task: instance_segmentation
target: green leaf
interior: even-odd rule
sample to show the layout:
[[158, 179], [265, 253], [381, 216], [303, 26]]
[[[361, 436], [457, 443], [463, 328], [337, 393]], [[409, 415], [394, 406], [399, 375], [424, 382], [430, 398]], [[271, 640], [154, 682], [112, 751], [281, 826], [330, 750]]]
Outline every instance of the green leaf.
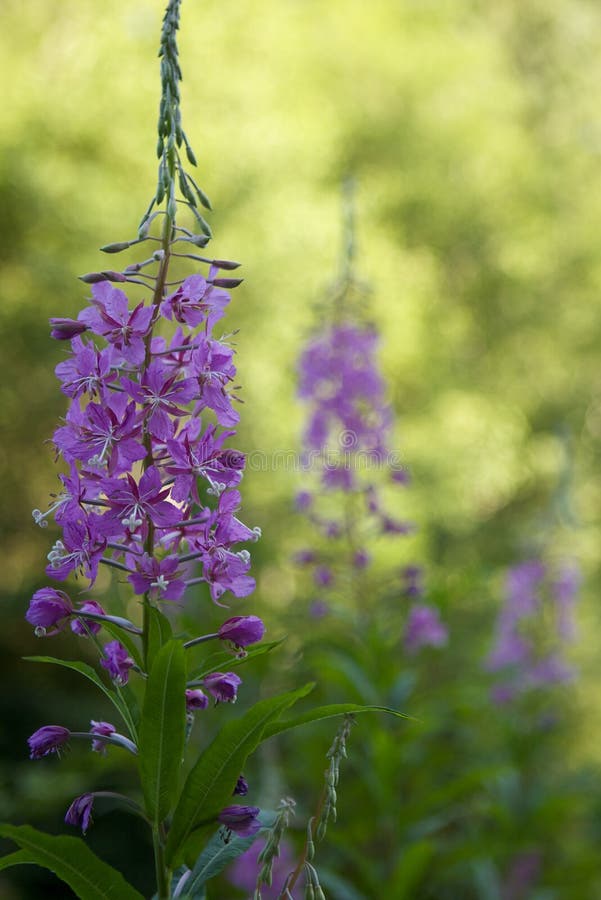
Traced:
[[229, 651], [223, 651], [212, 654], [205, 659], [201, 665], [190, 674], [190, 680], [197, 680], [215, 671], [220, 671], [226, 664], [229, 671], [232, 667], [237, 667], [246, 663], [257, 657], [269, 652], [283, 643], [287, 638], [282, 638], [276, 641], [267, 642], [260, 645], [253, 649], [248, 651], [244, 657], [236, 657]]
[[170, 640], [157, 654], [147, 682], [140, 729], [139, 760], [140, 774], [147, 812], [157, 822], [162, 821], [168, 814], [175, 800], [185, 743], [185, 723], [186, 719], [185, 700], [186, 675], [184, 650], [180, 641]]
[[282, 732], [314, 721], [350, 713], [357, 714], [367, 712], [384, 712], [400, 718], [407, 719], [412, 718], [391, 708], [380, 706], [369, 706], [351, 703], [344, 703], [340, 704], [334, 704], [317, 707], [291, 719], [270, 723], [264, 730], [263, 740]]
[[148, 636], [147, 669], [151, 669], [155, 657], [164, 644], [172, 638], [173, 634], [170, 622], [157, 608], [149, 606], [149, 629]]
[[19, 850], [0, 858], [0, 871], [13, 866], [23, 864], [35, 864], [35, 859], [32, 858], [32, 854], [25, 850]]
[[170, 865], [177, 861], [184, 844], [195, 827], [213, 821], [221, 810], [228, 802], [247, 758], [261, 742], [267, 725], [300, 699], [308, 694], [314, 685], [310, 684], [297, 690], [258, 702], [239, 719], [226, 724], [202, 754], [188, 776], [175, 811], [167, 845], [167, 860]]
[[435, 847], [432, 841], [422, 840], [400, 850], [400, 859], [393, 872], [391, 882], [393, 889], [393, 896], [399, 900], [410, 900], [417, 892], [423, 877], [431, 868], [432, 859], [435, 853]]
[[[217, 875], [240, 855], [248, 850], [258, 836], [258, 833], [249, 837], [240, 837], [233, 834], [226, 843], [218, 830], [211, 838], [200, 855], [185, 886], [186, 893], [192, 894], [199, 891], [209, 880]], [[270, 828], [275, 820], [275, 813], [271, 811], [260, 811], [258, 818], [264, 828]]]
[[143, 900], [142, 895], [126, 881], [120, 873], [98, 858], [80, 838], [48, 835], [27, 826], [15, 826], [5, 825], [0, 827], [0, 835], [14, 841], [22, 850], [22, 854], [14, 853], [9, 855], [10, 865], [28, 862], [41, 866], [50, 870], [69, 886], [81, 900]]

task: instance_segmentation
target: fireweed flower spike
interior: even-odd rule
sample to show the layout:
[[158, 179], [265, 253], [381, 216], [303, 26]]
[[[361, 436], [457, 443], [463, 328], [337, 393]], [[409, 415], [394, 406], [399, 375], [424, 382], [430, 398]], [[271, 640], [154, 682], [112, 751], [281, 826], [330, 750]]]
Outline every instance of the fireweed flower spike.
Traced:
[[[536, 558], [511, 567], [506, 575], [504, 603], [497, 620], [494, 644], [484, 663], [485, 668], [499, 678], [492, 688], [492, 699], [499, 704], [507, 704], [524, 692], [572, 680], [577, 673], [565, 658], [566, 647], [575, 637], [574, 606], [577, 601], [580, 583], [580, 573], [574, 564], [562, 563], [555, 572]], [[554, 625], [550, 630], [543, 626], [549, 612]]]
[[[32, 734], [28, 742], [32, 760], [60, 752], [72, 738], [86, 739], [96, 753], [104, 754], [111, 743], [139, 757], [146, 819], [152, 826], [159, 900], [170, 896], [170, 868], [166, 860], [168, 822], [176, 807], [178, 776], [192, 714], [214, 703], [235, 703], [242, 678], [233, 672], [207, 671], [203, 677], [187, 681], [186, 662], [211, 639], [243, 660], [247, 647], [263, 639], [265, 624], [254, 615], [232, 615], [216, 632], [186, 641], [172, 638], [172, 627], [161, 610], [196, 601], [201, 584], [206, 597], [221, 607], [251, 594], [255, 587], [248, 545], [260, 538], [260, 529], [247, 526], [239, 517], [245, 454], [231, 444], [240, 415], [235, 408], [236, 371], [233, 348], [215, 332], [241, 279], [227, 275], [240, 264], [178, 251], [192, 243], [192, 250], [206, 245], [212, 233], [200, 210], [211, 206], [187, 166], [197, 164], [181, 121], [177, 37], [181, 0], [169, 0], [163, 23], [160, 48], [162, 92], [159, 113], [159, 166], [157, 191], [141, 223], [137, 239], [106, 245], [104, 251], [114, 255], [151, 240], [155, 249], [141, 261], [84, 275], [88, 304], [76, 318], [56, 316], [50, 320], [51, 336], [71, 351], [55, 368], [68, 408], [52, 439], [61, 465], [60, 487], [45, 511], [33, 510], [34, 521], [43, 528], [54, 522], [59, 531], [49, 546], [46, 574], [55, 582], [79, 579], [77, 594], [54, 586], [42, 587], [32, 597], [25, 617], [40, 637], [69, 629], [98, 649], [99, 676], [126, 726], [126, 735], [111, 722], [91, 720], [90, 731], [72, 731], [60, 725], [45, 725]], [[87, 593], [104, 566], [136, 597], [141, 614], [139, 625]], [[228, 806], [218, 820], [230, 832], [249, 838], [259, 830], [258, 807]], [[66, 822], [88, 830], [95, 794], [85, 792], [68, 807]], [[135, 677], [149, 696], [140, 721], [124, 688]], [[249, 790], [237, 764], [222, 800]], [[198, 270], [186, 275], [170, 271], [174, 259], [192, 259]], [[200, 233], [196, 234], [175, 221], [180, 208], [192, 215]], [[164, 729], [162, 740], [172, 743], [155, 753], [157, 726]], [[146, 723], [149, 713], [164, 716], [160, 726]], [[153, 794], [147, 780], [160, 779], [160, 789]], [[173, 654], [163, 671], [167, 650]], [[81, 580], [87, 596], [81, 599]]]
[[[321, 304], [318, 324], [304, 346], [298, 362], [298, 394], [306, 409], [306, 424], [303, 436], [304, 459], [314, 486], [303, 486], [296, 496], [296, 506], [323, 539], [320, 547], [305, 548], [295, 555], [295, 563], [311, 574], [313, 598], [309, 612], [315, 619], [328, 614], [337, 596], [341, 596], [347, 613], [349, 596], [355, 600], [355, 614], [360, 617], [366, 598], [374, 592], [368, 582], [372, 558], [368, 544], [375, 537], [401, 538], [413, 532], [413, 525], [386, 512], [386, 501], [390, 502], [388, 495], [408, 484], [409, 476], [392, 447], [393, 412], [386, 396], [386, 383], [377, 358], [379, 339], [377, 328], [365, 318], [369, 290], [355, 275], [356, 248], [354, 218], [353, 186], [350, 180], [345, 183], [343, 251], [340, 274]], [[408, 611], [407, 630], [425, 622], [425, 611], [429, 616], [429, 633], [422, 628], [420, 639], [405, 636], [405, 646], [413, 652], [426, 644], [441, 646], [448, 637], [435, 608], [422, 605]], [[416, 601], [422, 594], [420, 568], [408, 565], [400, 574], [399, 594]]]
[[[134, 755], [139, 781], [133, 788], [138, 799], [121, 797], [150, 827], [155, 867], [157, 899], [170, 900], [175, 873], [178, 896], [194, 869], [179, 869], [188, 858], [189, 838], [213, 822], [216, 831], [202, 852], [221, 854], [223, 839], [241, 852], [263, 826], [259, 807], [230, 805], [233, 794], [244, 795], [248, 787], [241, 774], [248, 756], [280, 715], [309, 692], [312, 684], [263, 700], [222, 727], [210, 727], [212, 739], [181, 776], [196, 711], [220, 718], [219, 704], [235, 703], [243, 679], [233, 671], [215, 671], [215, 659], [234, 653], [230, 667], [243, 665], [248, 647], [262, 640], [266, 628], [257, 616], [231, 614], [215, 632], [213, 606], [225, 607], [255, 591], [249, 547], [260, 537], [260, 528], [247, 526], [240, 517], [245, 456], [233, 443], [239, 415], [235, 408], [236, 372], [233, 348], [215, 331], [241, 279], [223, 276], [239, 264], [179, 251], [207, 246], [212, 232], [200, 209], [211, 209], [207, 197], [187, 169], [197, 163], [182, 125], [179, 90], [181, 78], [177, 44], [181, 0], [169, 0], [163, 23], [159, 53], [162, 85], [158, 126], [158, 184], [135, 238], [104, 246], [113, 255], [150, 241], [154, 249], [140, 261], [81, 275], [89, 303], [75, 319], [53, 318], [52, 335], [71, 351], [55, 368], [68, 408], [52, 438], [62, 470], [61, 487], [45, 512], [35, 509], [34, 520], [41, 526], [53, 519], [60, 533], [52, 537], [46, 573], [54, 582], [79, 581], [69, 594], [55, 586], [42, 587], [33, 597], [26, 616], [39, 635], [71, 630], [70, 640], [87, 639], [86, 651], [98, 650], [97, 672], [71, 662], [67, 664], [96, 684], [115, 707], [114, 722], [92, 720], [87, 732], [49, 724], [32, 733], [28, 744], [33, 760], [59, 751], [76, 738], [100, 754], [110, 745]], [[117, 897], [141, 896], [120, 875], [82, 848], [81, 866]], [[173, 621], [182, 603], [201, 612], [209, 607], [211, 624], [199, 629], [200, 635], [181, 636]], [[103, 791], [78, 796], [67, 811], [67, 822], [88, 829], [93, 800]], [[112, 590], [99, 600], [91, 591], [101, 570], [113, 579]], [[77, 891], [77, 853], [71, 856], [63, 878]], [[197, 234], [177, 222], [180, 209], [195, 219]], [[128, 619], [114, 604], [128, 593]], [[203, 655], [207, 641], [217, 645], [217, 653]], [[201, 271], [181, 272], [189, 260]], [[377, 430], [370, 445], [380, 446]], [[326, 475], [335, 484], [337, 472]]]

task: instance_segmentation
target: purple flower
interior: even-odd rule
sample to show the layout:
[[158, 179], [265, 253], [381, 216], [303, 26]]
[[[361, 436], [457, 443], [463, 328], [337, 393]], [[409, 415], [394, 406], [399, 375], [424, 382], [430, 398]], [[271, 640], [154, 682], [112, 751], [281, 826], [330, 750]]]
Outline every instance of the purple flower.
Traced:
[[514, 701], [518, 692], [515, 685], [508, 683], [496, 683], [491, 689], [491, 699], [497, 706], [504, 706]]
[[244, 796], [248, 794], [249, 788], [248, 784], [244, 776], [240, 775], [238, 779], [235, 787], [233, 791], [233, 795]]
[[71, 734], [69, 730], [63, 726], [49, 725], [39, 729], [28, 738], [31, 759], [38, 759], [53, 752], [58, 752], [68, 741]]
[[256, 807], [231, 805], [223, 809], [218, 816], [218, 821], [228, 829], [241, 837], [248, 837], [252, 836], [258, 832], [262, 826], [257, 817], [261, 809]]
[[[577, 672], [563, 657], [563, 644], [573, 638], [573, 605], [579, 582], [577, 570], [569, 566], [562, 566], [557, 577], [549, 579], [544, 565], [538, 560], [530, 560], [512, 567], [508, 572], [505, 585], [505, 601], [498, 618], [494, 645], [484, 664], [489, 671], [509, 670], [501, 683], [493, 688], [493, 699], [498, 700], [506, 692], [509, 700], [528, 690], [546, 687], [572, 680]], [[543, 641], [537, 637], [540, 627], [537, 621], [542, 619], [549, 602], [554, 608], [557, 624], [552, 635], [542, 634]]]
[[219, 629], [218, 633], [221, 640], [229, 641], [233, 644], [235, 649], [239, 649], [255, 643], [261, 640], [265, 632], [265, 628], [261, 619], [256, 616], [252, 615], [250, 616], [237, 616], [230, 618], [223, 623]]
[[89, 327], [84, 323], [68, 318], [55, 317], [49, 319], [51, 330], [50, 334], [53, 339], [60, 340], [69, 340], [86, 331]]
[[128, 311], [128, 299], [122, 290], [114, 288], [106, 281], [92, 285], [92, 307], [85, 308], [79, 315], [79, 320], [84, 323], [95, 333], [103, 336], [116, 351], [118, 362], [122, 359], [134, 365], [139, 365], [143, 363], [145, 356], [144, 338], [149, 329], [154, 311], [152, 307], [145, 307], [143, 303], [138, 304], [132, 312]]
[[186, 689], [185, 693], [186, 703], [186, 708], [189, 713], [198, 710], [203, 710], [207, 708], [209, 703], [208, 698], [201, 689]]
[[196, 375], [199, 396], [195, 411], [196, 415], [206, 408], [213, 410], [220, 425], [227, 427], [234, 426], [239, 422], [239, 413], [233, 409], [231, 397], [226, 388], [233, 382], [236, 372], [233, 362], [233, 353], [232, 349], [214, 340], [203, 340], [193, 353], [191, 361], [190, 374]]
[[100, 350], [91, 342], [85, 343], [78, 338], [72, 341], [72, 356], [56, 366], [55, 373], [58, 379], [62, 382], [61, 389], [63, 393], [74, 399], [86, 394], [91, 396], [103, 394], [113, 375], [110, 362], [110, 352], [107, 348]]
[[355, 488], [356, 484], [353, 473], [350, 468], [350, 460], [344, 465], [325, 465], [322, 474], [322, 482], [325, 488], [332, 490], [338, 489], [344, 492], [350, 492]]
[[134, 665], [134, 661], [129, 657], [126, 649], [122, 644], [115, 640], [105, 645], [103, 650], [104, 654], [100, 661], [101, 666], [107, 670], [112, 678], [117, 684], [122, 685], [127, 683], [129, 676], [129, 669]]
[[486, 667], [489, 671], [494, 672], [510, 666], [515, 666], [527, 663], [530, 658], [532, 651], [531, 642], [519, 634], [515, 626], [502, 623], [497, 635], [495, 644], [486, 661]]
[[145, 554], [141, 557], [136, 558], [136, 572], [132, 573], [128, 578], [137, 594], [149, 593], [150, 597], [155, 600], [177, 601], [181, 598], [185, 590], [186, 584], [184, 580], [177, 577], [177, 571], [180, 565], [179, 556], [168, 556], [160, 560]]
[[294, 556], [294, 562], [300, 565], [308, 565], [316, 561], [316, 551], [309, 549], [305, 549], [297, 552]]
[[168, 319], [174, 319], [180, 323], [195, 327], [206, 322], [209, 328], [224, 315], [224, 310], [230, 299], [229, 295], [226, 291], [215, 288], [200, 274], [187, 277], [174, 294], [161, 303], [160, 309], [161, 315]]
[[[71, 630], [76, 634], [80, 636], [87, 637], [91, 634], [97, 634], [100, 630], [102, 626], [99, 622], [84, 617], [84, 623], [75, 617], [71, 623]], [[95, 601], [85, 601], [79, 608], [78, 612], [104, 616], [106, 615], [105, 611], [101, 605]]]
[[227, 673], [213, 672], [203, 678], [203, 684], [207, 691], [212, 695], [216, 702], [235, 702], [237, 698], [237, 690], [242, 681], [235, 673], [229, 672]]
[[319, 566], [314, 571], [313, 576], [315, 583], [318, 587], [328, 587], [333, 583], [334, 577], [330, 568], [326, 566]]
[[425, 646], [439, 647], [445, 645], [448, 639], [448, 631], [439, 618], [439, 613], [437, 609], [425, 604], [414, 604], [410, 609], [405, 629], [404, 644], [407, 652], [413, 654]]
[[311, 617], [315, 619], [319, 619], [323, 618], [328, 615], [330, 611], [330, 607], [324, 600], [318, 599], [312, 602], [309, 609], [309, 613]]
[[57, 634], [64, 626], [68, 618], [73, 612], [72, 601], [65, 592], [48, 587], [39, 590], [34, 593], [25, 616], [26, 620], [36, 628], [36, 634], [40, 629], [40, 633]]
[[558, 653], [552, 653], [540, 659], [539, 659], [524, 671], [525, 686], [534, 687], [539, 687], [568, 682], [574, 679], [576, 673], [574, 669], [564, 661]]
[[79, 461], [86, 466], [100, 470], [105, 466], [109, 475], [117, 475], [129, 470], [133, 462], [143, 459], [146, 454], [145, 448], [137, 439], [141, 433], [142, 427], [137, 415], [135, 402], [129, 402], [126, 394], [118, 394], [107, 397], [103, 404], [89, 403], [83, 411], [78, 404], [72, 404], [66, 416], [66, 425], [58, 428], [54, 434], [54, 442], [58, 450], [68, 462]]
[[366, 568], [369, 564], [371, 560], [371, 556], [367, 550], [362, 547], [354, 552], [353, 557], [353, 565], [355, 569], [361, 570]]
[[412, 565], [404, 567], [401, 571], [401, 576], [403, 580], [403, 592], [405, 596], [414, 599], [423, 595], [424, 591], [422, 583], [423, 574], [423, 570], [420, 566]]
[[221, 549], [213, 554], [209, 553], [203, 563], [203, 577], [208, 584], [212, 600], [217, 603], [223, 594], [228, 590], [238, 597], [247, 596], [255, 589], [255, 579], [247, 575], [250, 565], [250, 559], [234, 553]]
[[93, 821], [91, 816], [94, 799], [93, 793], [86, 793], [75, 798], [67, 811], [64, 819], [65, 823], [81, 828], [84, 835]]
[[66, 522], [63, 527], [63, 539], [56, 541], [48, 556], [49, 564], [46, 568], [46, 574], [60, 581], [64, 580], [73, 572], [81, 572], [89, 578], [91, 583], [95, 580], [100, 559], [106, 546], [106, 540], [96, 529], [97, 520], [90, 519], [86, 525], [78, 522]]
[[181, 519], [181, 510], [168, 501], [169, 489], [163, 487], [157, 466], [150, 466], [143, 473], [138, 484], [132, 475], [127, 472], [124, 479], [114, 480], [106, 482], [107, 500], [112, 516], [120, 521], [121, 526], [132, 532], [136, 531], [148, 519], [158, 526], [166, 526], [174, 524]]
[[186, 403], [196, 396], [197, 390], [194, 380], [190, 378], [180, 379], [177, 370], [174, 372], [158, 361], [153, 361], [144, 372], [139, 384], [125, 378], [121, 380], [122, 387], [145, 409], [145, 420], [150, 434], [158, 440], [163, 441], [173, 437], [176, 418], [187, 414], [187, 410], [181, 407], [181, 403]]
[[[90, 726], [90, 731], [92, 734], [109, 736], [116, 732], [115, 726], [110, 723], [101, 721], [97, 722], [91, 719]], [[96, 752], [106, 755], [106, 742], [101, 740], [92, 740], [91, 749]]]
[[306, 490], [302, 490], [297, 493], [295, 498], [295, 502], [296, 508], [299, 512], [307, 512], [311, 507], [313, 503], [313, 494]]

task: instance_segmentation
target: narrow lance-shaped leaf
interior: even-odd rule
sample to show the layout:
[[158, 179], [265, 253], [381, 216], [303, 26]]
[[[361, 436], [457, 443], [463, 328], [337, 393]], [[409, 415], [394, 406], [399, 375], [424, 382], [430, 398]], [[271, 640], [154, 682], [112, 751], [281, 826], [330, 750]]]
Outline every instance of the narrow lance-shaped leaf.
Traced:
[[0, 829], [0, 835], [13, 841], [21, 848], [21, 852], [11, 854], [4, 859], [11, 861], [7, 865], [21, 864], [28, 862], [47, 868], [68, 885], [81, 900], [143, 900], [142, 895], [124, 879], [120, 873], [97, 857], [79, 837], [48, 835], [28, 826], [18, 826], [2, 825]]
[[399, 718], [409, 719], [412, 718], [391, 708], [382, 706], [369, 706], [352, 703], [343, 703], [341, 704], [332, 704], [314, 708], [296, 717], [270, 723], [264, 730], [263, 740], [280, 733], [315, 721], [350, 713], [357, 714], [368, 712], [383, 712]]
[[167, 858], [169, 865], [178, 861], [184, 844], [193, 829], [203, 823], [212, 821], [227, 803], [246, 760], [261, 742], [266, 726], [311, 690], [314, 686], [310, 684], [300, 689], [259, 702], [238, 720], [226, 724], [203, 753], [189, 774], [175, 811], [167, 845]]
[[184, 651], [180, 641], [171, 640], [157, 654], [147, 682], [140, 728], [139, 765], [146, 809], [150, 817], [159, 822], [167, 816], [175, 800], [185, 741], [185, 694], [186, 676]]
[[155, 657], [163, 645], [172, 638], [173, 634], [170, 622], [164, 614], [154, 607], [149, 607], [149, 614], [148, 650], [147, 655], [147, 669], [151, 669]]
[[199, 666], [190, 673], [189, 677], [189, 681], [201, 679], [208, 674], [213, 672], [222, 670], [225, 665], [229, 669], [243, 665], [257, 657], [266, 654], [282, 644], [285, 638], [270, 642], [265, 642], [254, 648], [249, 649], [244, 656], [238, 657], [232, 655], [231, 651], [221, 651], [207, 656]]

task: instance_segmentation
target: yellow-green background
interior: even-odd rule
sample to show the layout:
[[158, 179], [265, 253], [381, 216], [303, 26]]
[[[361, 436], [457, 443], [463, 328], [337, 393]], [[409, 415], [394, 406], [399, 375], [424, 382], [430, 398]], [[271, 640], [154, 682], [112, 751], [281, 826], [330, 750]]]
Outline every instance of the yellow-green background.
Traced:
[[[601, 7], [589, 0], [184, 0], [180, 44], [184, 125], [199, 159], [199, 180], [213, 201], [214, 255], [243, 261], [244, 286], [236, 291], [226, 327], [237, 328], [238, 364], [245, 402], [237, 446], [270, 454], [297, 448], [302, 418], [295, 396], [294, 370], [301, 343], [313, 325], [315, 303], [337, 270], [340, 241], [340, 180], [350, 171], [357, 177], [359, 271], [372, 288], [369, 313], [382, 333], [381, 361], [397, 417], [395, 443], [413, 476], [412, 489], [403, 496], [403, 514], [420, 524], [416, 537], [380, 550], [381, 568], [422, 560], [443, 594], [451, 629], [455, 607], [493, 627], [503, 568], [543, 547], [550, 558], [576, 557], [586, 574], [575, 659], [582, 675], [568, 697], [574, 716], [564, 750], [566, 767], [599, 766], [599, 586], [601, 390], [598, 347], [601, 334], [601, 116], [597, 97], [601, 70]], [[40, 723], [15, 710], [30, 685], [38, 691], [41, 683], [17, 660], [30, 631], [20, 621], [33, 585], [41, 584], [48, 535], [33, 529], [29, 513], [55, 486], [51, 448], [43, 443], [66, 405], [51, 374], [64, 349], [48, 340], [47, 316], [76, 314], [88, 292], [75, 275], [117, 262], [96, 252], [103, 243], [131, 238], [156, 184], [155, 135], [159, 82], [156, 52], [162, 4], [138, 0], [3, 0], [0, 10], [0, 330], [1, 512], [5, 722], [2, 747], [10, 763], [3, 770], [7, 815], [23, 816], [22, 803], [47, 790], [40, 774], [22, 766], [23, 738]], [[244, 478], [245, 520], [264, 529], [257, 555], [258, 598], [263, 616], [297, 601], [299, 586], [288, 562], [303, 530], [291, 511], [291, 496], [303, 480], [292, 471], [267, 469]], [[456, 647], [470, 642], [471, 634], [454, 631]]]

